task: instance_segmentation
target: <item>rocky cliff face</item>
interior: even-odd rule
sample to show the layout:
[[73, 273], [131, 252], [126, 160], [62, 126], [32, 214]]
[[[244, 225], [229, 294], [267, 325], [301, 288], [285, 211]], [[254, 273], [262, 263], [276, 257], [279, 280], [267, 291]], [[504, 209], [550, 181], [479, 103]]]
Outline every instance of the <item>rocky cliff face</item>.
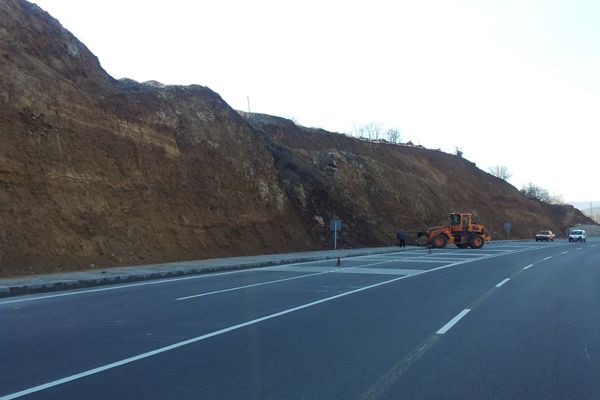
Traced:
[[397, 226], [415, 230], [443, 219], [447, 210], [473, 210], [496, 232], [503, 221], [512, 220], [517, 234], [526, 235], [541, 227], [558, 230], [575, 222], [590, 222], [572, 208], [552, 207], [525, 199], [512, 187], [480, 171], [470, 162], [442, 153], [403, 146], [369, 143], [322, 131], [303, 129], [286, 120], [258, 115], [240, 115], [208, 88], [198, 86], [180, 87], [113, 79], [102, 68], [96, 57], [54, 19], [34, 5], [22, 0], [1, 0], [0, 11], [0, 275], [55, 271], [95, 266], [121, 265], [222, 256], [321, 248], [328, 245], [327, 220], [337, 214], [344, 220], [343, 244], [355, 246], [389, 243]]
[[88, 49], [45, 12], [25, 1], [3, 0], [0, 4], [0, 240], [0, 267], [4, 273], [55, 270], [95, 265], [130, 264], [311, 247], [313, 242], [278, 181], [272, 157], [252, 128], [214, 92], [201, 86], [173, 87], [114, 80], [106, 73]]

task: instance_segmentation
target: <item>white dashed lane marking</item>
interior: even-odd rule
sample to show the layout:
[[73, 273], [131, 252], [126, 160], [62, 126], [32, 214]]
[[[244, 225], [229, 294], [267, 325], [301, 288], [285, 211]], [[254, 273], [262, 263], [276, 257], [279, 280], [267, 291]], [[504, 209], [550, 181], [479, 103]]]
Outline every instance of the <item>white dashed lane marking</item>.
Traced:
[[510, 278], [507, 278], [505, 279], [496, 285], [497, 289], [498, 288], [502, 286], [510, 280]]
[[435, 333], [439, 335], [445, 334], [448, 331], [457, 323], [467, 314], [472, 310], [469, 309], [464, 309], [441, 328]]

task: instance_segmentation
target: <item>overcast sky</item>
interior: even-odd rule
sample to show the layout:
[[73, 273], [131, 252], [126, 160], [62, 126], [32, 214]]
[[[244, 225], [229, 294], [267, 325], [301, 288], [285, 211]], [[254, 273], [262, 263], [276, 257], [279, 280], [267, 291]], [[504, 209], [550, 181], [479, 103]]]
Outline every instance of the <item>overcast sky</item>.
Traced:
[[103, 67], [116, 78], [127, 77], [140, 81], [155, 80], [168, 84], [198, 84], [210, 87], [236, 109], [247, 110], [249, 96], [251, 111], [293, 118], [302, 125], [349, 133], [354, 124], [377, 122], [385, 128], [398, 127], [403, 140], [450, 152], [459, 146], [466, 157], [485, 170], [494, 165], [506, 165], [514, 177], [509, 181], [518, 188], [530, 181], [572, 201], [600, 200], [600, 187], [598, 183], [600, 136], [600, 0], [472, 0], [348, 1], [222, 0], [214, 1], [158, 0], [39, 0], [35, 2], [55, 17], [98, 56]]

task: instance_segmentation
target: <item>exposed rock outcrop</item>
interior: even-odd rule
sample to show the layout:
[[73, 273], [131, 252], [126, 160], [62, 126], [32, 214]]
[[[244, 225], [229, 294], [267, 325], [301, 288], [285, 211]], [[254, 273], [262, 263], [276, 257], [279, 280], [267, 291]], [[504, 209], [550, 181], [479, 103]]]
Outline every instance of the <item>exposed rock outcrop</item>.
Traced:
[[47, 271], [94, 265], [132, 264], [235, 254], [308, 248], [314, 244], [279, 184], [272, 157], [248, 123], [215, 93], [202, 86], [181, 87], [139, 83], [129, 80], [115, 80], [104, 71], [93, 54], [55, 20], [36, 6], [24, 1], [8, 0], [0, 3], [0, 267], [4, 273]]
[[382, 142], [370, 142], [320, 130], [301, 127], [286, 119], [265, 115], [241, 113], [262, 135], [273, 155], [280, 178], [293, 204], [309, 226], [314, 217], [337, 213], [347, 225], [342, 236], [351, 244], [373, 245], [393, 241], [393, 231], [401, 227], [413, 234], [427, 226], [446, 225], [448, 213], [457, 211], [472, 212], [495, 238], [505, 238], [504, 222], [512, 222], [512, 238], [532, 238], [536, 231], [550, 228], [562, 236], [567, 227], [589, 220], [577, 209], [569, 205], [552, 205], [527, 198], [511, 185], [481, 170], [468, 160], [439, 151]]

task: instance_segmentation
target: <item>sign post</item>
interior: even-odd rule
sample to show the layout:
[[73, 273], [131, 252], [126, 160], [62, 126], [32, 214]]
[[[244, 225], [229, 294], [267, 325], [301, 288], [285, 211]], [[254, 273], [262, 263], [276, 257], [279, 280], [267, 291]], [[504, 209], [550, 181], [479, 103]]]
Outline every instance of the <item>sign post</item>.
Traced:
[[330, 220], [330, 230], [333, 231], [334, 235], [334, 249], [337, 249], [337, 233], [342, 227], [342, 222], [340, 218], [339, 217], [335, 217]]
[[507, 235], [507, 240], [510, 240], [510, 234], [512, 227], [512, 223], [510, 222], [505, 222], [503, 226], [505, 231]]

